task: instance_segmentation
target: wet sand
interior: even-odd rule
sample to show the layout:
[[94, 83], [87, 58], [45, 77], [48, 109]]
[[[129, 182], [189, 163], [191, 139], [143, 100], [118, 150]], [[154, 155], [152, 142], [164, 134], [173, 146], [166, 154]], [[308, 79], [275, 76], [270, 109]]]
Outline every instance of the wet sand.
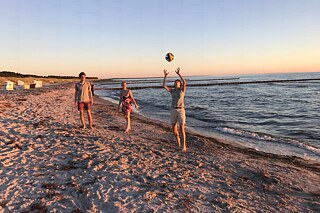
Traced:
[[175, 212], [320, 212], [320, 164], [295, 157], [290, 157], [268, 154], [245, 148], [233, 146], [211, 138], [207, 138], [200, 135], [187, 133], [187, 153], [183, 153], [176, 145], [168, 124], [156, 122], [136, 114], [132, 116], [132, 132], [124, 134], [125, 120], [122, 114], [116, 112], [116, 105], [95, 96], [95, 103], [93, 107], [94, 131], [80, 129], [80, 122], [77, 109], [73, 102], [74, 98], [73, 85], [66, 84], [62, 86], [52, 86], [26, 91], [0, 92], [0, 212], [28, 212], [32, 211], [53, 212]]

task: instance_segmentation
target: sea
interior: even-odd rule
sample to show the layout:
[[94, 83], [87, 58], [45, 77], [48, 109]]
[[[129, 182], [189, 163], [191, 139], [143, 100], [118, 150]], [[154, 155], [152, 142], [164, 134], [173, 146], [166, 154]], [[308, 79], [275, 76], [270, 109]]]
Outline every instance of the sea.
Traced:
[[[264, 152], [290, 156], [296, 156], [313, 160], [320, 161], [320, 79], [320, 72], [311, 73], [296, 73], [274, 74], [214, 76], [186, 76], [187, 88], [185, 96], [185, 105], [187, 120], [187, 129], [207, 136], [225, 140], [235, 144], [255, 149]], [[119, 90], [108, 90], [119, 88], [122, 81], [126, 81], [128, 87], [133, 89], [133, 95], [140, 107], [135, 112], [155, 120], [170, 123], [169, 116], [171, 96], [165, 89], [161, 88], [163, 78], [136, 78], [134, 79], [112, 79], [95, 83], [95, 94], [114, 103], [118, 103]], [[167, 78], [167, 85], [172, 86], [176, 77]], [[308, 81], [281, 81], [284, 80], [296, 80], [298, 79], [315, 79]]]

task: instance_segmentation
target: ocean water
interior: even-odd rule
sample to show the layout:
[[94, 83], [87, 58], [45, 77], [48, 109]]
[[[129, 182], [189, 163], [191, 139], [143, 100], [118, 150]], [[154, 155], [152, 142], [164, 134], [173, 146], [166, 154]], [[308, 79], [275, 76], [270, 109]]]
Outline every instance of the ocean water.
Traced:
[[[187, 117], [187, 128], [205, 135], [225, 139], [257, 150], [284, 155], [291, 155], [311, 159], [320, 160], [320, 80], [300, 82], [283, 82], [256, 84], [244, 84], [222, 85], [187, 87], [185, 98], [185, 105]], [[140, 107], [138, 112], [145, 116], [169, 123], [169, 116], [171, 95], [163, 89], [155, 88], [133, 90], [133, 94]], [[207, 84], [219, 82], [243, 82], [290, 79], [320, 78], [320, 73], [293, 73], [289, 74], [249, 75], [227, 76], [204, 76], [186, 77], [188, 84]], [[95, 87], [101, 89], [119, 87], [122, 80], [126, 80], [128, 87], [157, 86], [162, 86], [162, 78], [146, 78], [144, 79], [115, 79], [111, 81], [100, 82]], [[110, 100], [118, 101], [118, 90], [97, 90], [96, 94]], [[167, 85], [172, 87], [174, 78], [168, 78]]]

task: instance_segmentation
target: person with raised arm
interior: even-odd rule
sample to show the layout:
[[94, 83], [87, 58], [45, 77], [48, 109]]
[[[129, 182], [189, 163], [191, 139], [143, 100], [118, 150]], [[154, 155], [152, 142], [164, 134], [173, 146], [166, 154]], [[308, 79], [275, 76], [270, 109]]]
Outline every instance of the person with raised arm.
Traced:
[[126, 121], [127, 121], [127, 126], [125, 132], [129, 132], [131, 129], [131, 122], [130, 115], [132, 111], [132, 101], [134, 104], [136, 109], [138, 109], [138, 106], [134, 98], [131, 90], [127, 89], [127, 84], [126, 82], [122, 82], [121, 87], [122, 85], [122, 90], [120, 91], [119, 98], [119, 103], [117, 109], [118, 113], [120, 109], [120, 104], [122, 107], [121, 106], [123, 114], [124, 113]]
[[[166, 84], [166, 79], [169, 73], [167, 70], [164, 70], [164, 74], [163, 87], [170, 93], [172, 97], [170, 114], [170, 118], [172, 126], [172, 129], [178, 145], [180, 148], [181, 144], [180, 142], [182, 139], [182, 151], [186, 153], [186, 138], [185, 129], [186, 117], [184, 105], [184, 99], [186, 88], [186, 82], [184, 78], [182, 76], [180, 72], [180, 68], [178, 67], [175, 72], [180, 77], [180, 81], [179, 79], [175, 80], [174, 84], [174, 88], [169, 88]], [[181, 140], [180, 140], [178, 128], [178, 123], [180, 128]]]

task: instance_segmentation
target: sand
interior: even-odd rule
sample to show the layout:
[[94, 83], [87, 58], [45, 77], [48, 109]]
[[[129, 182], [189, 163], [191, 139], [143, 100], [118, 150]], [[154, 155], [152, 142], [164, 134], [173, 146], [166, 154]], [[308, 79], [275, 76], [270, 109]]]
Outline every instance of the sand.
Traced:
[[74, 94], [73, 85], [53, 86], [25, 91], [9, 91], [0, 93], [0, 212], [208, 212], [320, 212], [320, 164], [295, 157], [290, 157], [267, 154], [253, 150], [229, 145], [217, 140], [187, 133], [188, 149], [187, 153], [183, 153], [176, 145], [168, 124], [153, 121], [135, 114], [132, 118], [132, 131], [128, 134], [124, 133], [125, 123], [123, 115], [117, 112], [114, 104], [96, 97], [93, 112], [94, 130], [81, 130], [78, 112], [73, 102]]

